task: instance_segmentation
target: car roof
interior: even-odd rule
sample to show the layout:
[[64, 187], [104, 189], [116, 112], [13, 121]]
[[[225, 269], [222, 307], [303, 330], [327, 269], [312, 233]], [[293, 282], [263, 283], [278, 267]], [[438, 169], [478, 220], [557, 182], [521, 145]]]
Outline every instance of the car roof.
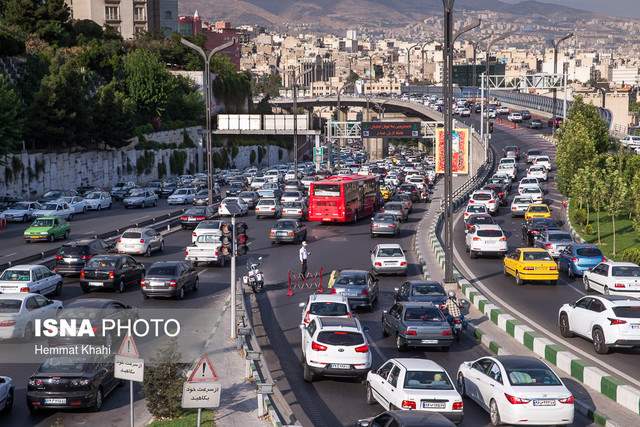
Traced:
[[400, 301], [396, 303], [406, 308], [437, 308], [432, 302], [428, 301]]
[[547, 365], [536, 357], [523, 356], [511, 355], [505, 356], [494, 356], [494, 358], [500, 362], [506, 369], [513, 369], [537, 367], [547, 367]]
[[355, 275], [364, 275], [368, 274], [368, 271], [366, 270], [346, 269], [345, 270], [341, 270], [339, 274], [342, 275], [342, 274]]
[[24, 301], [27, 298], [31, 296], [36, 295], [35, 293], [1, 293], [0, 296], [0, 300], [6, 300], [11, 299], [16, 300], [20, 300]]
[[147, 227], [139, 227], [135, 228], [130, 228], [125, 230], [124, 232], [138, 232], [142, 233], [146, 231], [152, 230], [151, 228]]
[[396, 358], [389, 360], [396, 362], [404, 367], [408, 370], [435, 370], [440, 369], [444, 371], [444, 368], [437, 363], [429, 359], [415, 358]]
[[549, 252], [545, 249], [532, 247], [520, 247], [522, 248], [517, 248], [522, 252], [534, 252], [543, 253], [547, 253]]
[[377, 244], [376, 247], [380, 249], [389, 248], [401, 248], [400, 244], [394, 243], [387, 243], [383, 244]]
[[49, 220], [53, 219], [62, 219], [55, 216], [42, 216], [40, 217], [36, 218], [39, 219]]
[[619, 262], [613, 261], [607, 261], [604, 263], [610, 265], [613, 267], [620, 267], [624, 266], [631, 267], [637, 267], [637, 264], [629, 262], [625, 262], [617, 261]]
[[318, 319], [322, 328], [350, 328], [360, 331], [360, 326], [358, 320], [355, 318], [329, 317], [323, 316], [319, 316]]
[[125, 304], [116, 300], [104, 298], [80, 298], [68, 303], [64, 305], [64, 309], [77, 307], [96, 308], [100, 308], [112, 303]]
[[474, 225], [476, 228], [476, 230], [498, 230], [502, 231], [501, 227], [497, 224], [478, 224]]
[[417, 285], [436, 285], [443, 286], [442, 283], [436, 281], [430, 280], [410, 280], [406, 282], [409, 283], [410, 286]]
[[309, 302], [330, 302], [347, 303], [347, 299], [344, 295], [340, 294], [313, 294], [309, 296]]
[[40, 265], [36, 264], [25, 264], [21, 265], [18, 265], [7, 268], [5, 271], [10, 270], [21, 270], [28, 269], [30, 270], [36, 267], [40, 267]]

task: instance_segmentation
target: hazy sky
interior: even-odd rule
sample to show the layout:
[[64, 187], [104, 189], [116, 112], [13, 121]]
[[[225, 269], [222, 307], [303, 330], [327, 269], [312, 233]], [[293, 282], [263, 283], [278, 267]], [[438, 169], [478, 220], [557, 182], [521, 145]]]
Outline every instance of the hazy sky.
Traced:
[[[580, 9], [587, 10], [614, 16], [631, 17], [640, 18], [640, 0], [538, 0], [546, 3], [559, 4]], [[502, 0], [511, 3], [517, 3], [523, 0]]]

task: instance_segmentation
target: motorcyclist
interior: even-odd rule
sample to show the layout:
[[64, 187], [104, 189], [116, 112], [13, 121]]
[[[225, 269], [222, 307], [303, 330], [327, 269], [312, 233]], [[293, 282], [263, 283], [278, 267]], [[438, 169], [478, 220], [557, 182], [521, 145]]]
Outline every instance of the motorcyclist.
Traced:
[[455, 318], [464, 318], [461, 311], [461, 307], [456, 298], [455, 292], [449, 291], [447, 300], [445, 303], [445, 307], [447, 310], [450, 322]]

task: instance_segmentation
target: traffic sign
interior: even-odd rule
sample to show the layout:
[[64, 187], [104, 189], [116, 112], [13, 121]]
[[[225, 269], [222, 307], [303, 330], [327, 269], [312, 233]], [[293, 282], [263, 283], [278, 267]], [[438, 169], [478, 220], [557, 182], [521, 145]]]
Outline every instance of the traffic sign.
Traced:
[[205, 353], [196, 363], [195, 367], [189, 376], [186, 382], [213, 382], [218, 380], [218, 377], [216, 373], [212, 363]]
[[139, 382], [143, 382], [144, 374], [144, 360], [139, 358], [134, 358], [120, 355], [116, 355], [114, 365], [114, 377], [120, 379]]
[[363, 138], [383, 138], [387, 137], [396, 138], [419, 138], [421, 133], [421, 122], [384, 122], [378, 121], [376, 122], [361, 122], [361, 134]]
[[183, 386], [182, 403], [182, 408], [196, 408], [200, 409], [209, 408], [217, 408], [220, 404], [221, 386], [219, 382], [185, 382]]
[[116, 354], [122, 356], [133, 358], [139, 358], [139, 353], [136, 344], [131, 335], [126, 335], [123, 340]]

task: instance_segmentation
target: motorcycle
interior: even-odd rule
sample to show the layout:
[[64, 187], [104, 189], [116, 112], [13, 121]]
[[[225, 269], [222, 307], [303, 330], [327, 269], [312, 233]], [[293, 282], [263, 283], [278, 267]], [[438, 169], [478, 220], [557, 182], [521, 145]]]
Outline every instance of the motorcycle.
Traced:
[[451, 322], [452, 324], [452, 331], [454, 338], [456, 342], [460, 342], [463, 326], [463, 318], [461, 317], [454, 317]]
[[247, 273], [243, 277], [243, 284], [251, 287], [254, 293], [261, 291], [264, 285], [264, 277], [263, 273], [260, 269], [262, 257], [259, 257], [257, 262], [249, 261], [247, 264]]

